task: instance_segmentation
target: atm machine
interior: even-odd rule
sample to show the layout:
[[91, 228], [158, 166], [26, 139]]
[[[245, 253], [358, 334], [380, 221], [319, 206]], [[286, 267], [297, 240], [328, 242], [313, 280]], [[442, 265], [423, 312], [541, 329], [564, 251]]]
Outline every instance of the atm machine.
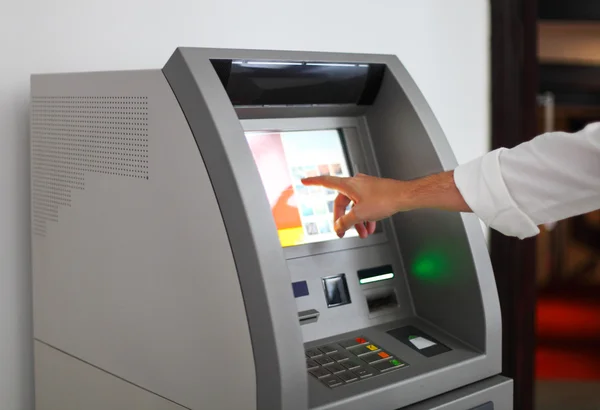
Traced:
[[318, 175], [349, 176], [360, 173], [407, 180], [454, 168], [457, 164], [447, 140], [421, 92], [395, 56], [381, 55], [179, 48], [162, 69], [151, 70], [32, 75], [31, 146], [32, 237], [36, 408], [40, 410], [238, 410], [426, 410], [511, 410], [513, 381], [501, 376], [501, 320], [497, 291], [484, 237], [476, 216], [432, 210], [405, 211], [379, 223], [375, 234], [363, 240], [353, 230], [340, 240], [332, 230], [335, 191], [302, 185], [301, 178]]

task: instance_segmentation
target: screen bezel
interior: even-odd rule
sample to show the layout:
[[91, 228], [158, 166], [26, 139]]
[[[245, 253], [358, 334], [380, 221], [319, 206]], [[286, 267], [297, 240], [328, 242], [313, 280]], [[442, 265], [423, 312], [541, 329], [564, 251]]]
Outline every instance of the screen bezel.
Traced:
[[[348, 165], [353, 176], [357, 173], [367, 173], [371, 175], [376, 175], [376, 167], [370, 165], [361, 141], [367, 138], [367, 133], [357, 117], [313, 117], [311, 118], [285, 118], [263, 119], [249, 119], [240, 121], [244, 132], [276, 132], [297, 131], [340, 130], [342, 142], [346, 149]], [[387, 238], [383, 224], [378, 223], [376, 232], [364, 240], [357, 236], [293, 246], [282, 248], [287, 259], [291, 259], [332, 252], [374, 245], [386, 242]]]

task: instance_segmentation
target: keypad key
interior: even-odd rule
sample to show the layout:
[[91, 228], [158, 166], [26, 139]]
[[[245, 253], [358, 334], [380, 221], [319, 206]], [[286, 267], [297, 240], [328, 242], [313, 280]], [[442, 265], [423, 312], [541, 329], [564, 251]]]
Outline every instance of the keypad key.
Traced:
[[363, 337], [357, 337], [355, 338], [346, 340], [339, 343], [342, 347], [347, 348], [353, 347], [356, 346], [363, 344], [367, 344], [368, 340]]
[[325, 367], [327, 368], [327, 369], [335, 374], [336, 373], [342, 372], [346, 370], [346, 368], [340, 364], [338, 363], [334, 363]]
[[361, 364], [355, 360], [351, 359], [346, 361], [340, 363], [348, 369], [351, 370], [361, 367]]
[[308, 371], [313, 375], [318, 378], [322, 378], [331, 375], [331, 372], [325, 368], [323, 367], [318, 367], [318, 368]]
[[353, 370], [355, 374], [359, 376], [361, 378], [365, 378], [373, 375], [373, 373], [369, 370], [363, 367]]
[[312, 358], [320, 356], [323, 354], [320, 350], [316, 349], [309, 349], [305, 351], [305, 353], [308, 358]]
[[345, 382], [348, 383], [358, 380], [358, 377], [353, 373], [349, 371], [345, 371], [345, 372], [337, 374], [337, 376]]
[[321, 381], [329, 387], [333, 388], [342, 385], [342, 380], [335, 376], [328, 376], [321, 379]]
[[329, 354], [337, 352], [339, 350], [334, 346], [330, 345], [326, 345], [326, 346], [319, 347], [319, 351], [320, 350], [324, 353]]
[[320, 366], [319, 365], [319, 364], [313, 360], [311, 359], [307, 359], [306, 361], [307, 365], [307, 369], [313, 369]]
[[323, 356], [319, 357], [315, 357], [314, 360], [318, 363], [322, 365], [326, 365], [329, 364], [334, 363], [334, 360], [327, 356]]
[[[373, 352], [373, 349], [369, 348], [365, 345], [360, 345], [362, 346], [359, 346], [348, 349], [351, 353], [357, 356], [360, 356], [369, 353]], [[373, 346], [375, 345], [371, 345], [369, 346]]]
[[339, 352], [336, 352], [329, 355], [330, 358], [338, 362], [340, 362], [348, 359], [348, 358]]
[[400, 360], [396, 359], [389, 359], [391, 360], [387, 360], [373, 364], [372, 366], [379, 371], [382, 372], [397, 368], [404, 367], [406, 364]]
[[[378, 353], [372, 353], [361, 356], [360, 358], [366, 362], [370, 364], [373, 363], [383, 360], [390, 357], [390, 355], [384, 352], [380, 352]], [[385, 357], [381, 357], [380, 353], [383, 353]]]
[[346, 370], [346, 371], [342, 373], [338, 373], [336, 376], [343, 380], [344, 382], [349, 383], [354, 382], [358, 380], [358, 376], [353, 373], [349, 370]]

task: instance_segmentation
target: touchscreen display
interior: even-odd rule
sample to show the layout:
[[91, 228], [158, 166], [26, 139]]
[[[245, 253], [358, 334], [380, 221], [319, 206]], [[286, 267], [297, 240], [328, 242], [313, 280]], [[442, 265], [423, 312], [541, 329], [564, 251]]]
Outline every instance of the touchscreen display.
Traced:
[[[338, 239], [333, 228], [333, 205], [338, 192], [320, 187], [306, 187], [301, 182], [301, 178], [323, 175], [346, 177], [350, 174], [340, 130], [319, 130], [315, 131], [270, 132], [247, 132], [246, 136], [263, 183], [276, 225], [282, 247], [287, 247]], [[354, 228], [346, 232], [345, 237], [358, 235]]]

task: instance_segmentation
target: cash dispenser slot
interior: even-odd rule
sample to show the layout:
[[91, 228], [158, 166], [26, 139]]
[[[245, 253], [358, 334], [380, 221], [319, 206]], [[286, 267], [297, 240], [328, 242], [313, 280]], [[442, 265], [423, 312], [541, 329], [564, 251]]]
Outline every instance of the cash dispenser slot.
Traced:
[[373, 316], [398, 307], [398, 298], [393, 279], [395, 276], [392, 265], [384, 265], [366, 269], [362, 269], [357, 272], [359, 283], [363, 289], [363, 293], [365, 297], [370, 315]]
[[394, 288], [385, 286], [387, 287], [381, 287], [369, 289], [364, 291], [364, 295], [365, 295], [370, 315], [371, 314], [379, 313], [386, 310], [393, 309], [398, 307], [398, 300], [396, 292]]

